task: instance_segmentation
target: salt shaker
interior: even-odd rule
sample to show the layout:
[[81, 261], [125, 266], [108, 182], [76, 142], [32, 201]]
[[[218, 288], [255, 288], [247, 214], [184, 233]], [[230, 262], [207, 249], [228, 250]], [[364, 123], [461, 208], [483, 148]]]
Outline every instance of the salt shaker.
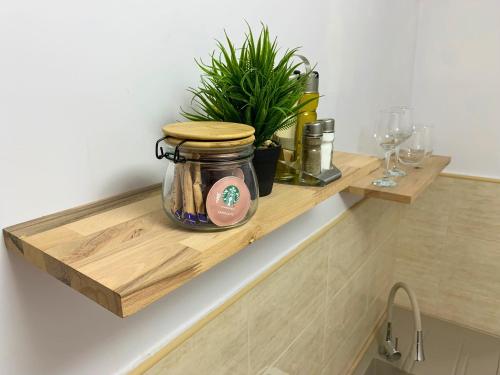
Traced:
[[323, 134], [321, 146], [321, 171], [330, 170], [333, 164], [333, 144], [335, 136], [335, 121], [333, 118], [318, 120], [322, 122], [322, 130]]

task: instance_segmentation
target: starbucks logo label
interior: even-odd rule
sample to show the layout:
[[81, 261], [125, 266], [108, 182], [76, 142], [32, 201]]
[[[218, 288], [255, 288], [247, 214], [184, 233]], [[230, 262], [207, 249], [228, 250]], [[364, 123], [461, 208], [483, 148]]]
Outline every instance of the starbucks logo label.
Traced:
[[233, 207], [238, 201], [240, 197], [240, 192], [239, 190], [236, 186], [232, 185], [228, 185], [224, 190], [222, 194], [222, 199], [225, 205], [229, 207]]
[[206, 207], [209, 220], [214, 224], [218, 226], [230, 226], [236, 224], [245, 218], [250, 207], [251, 200], [249, 190], [242, 178], [234, 176], [227, 176], [217, 181], [209, 190], [206, 201]]

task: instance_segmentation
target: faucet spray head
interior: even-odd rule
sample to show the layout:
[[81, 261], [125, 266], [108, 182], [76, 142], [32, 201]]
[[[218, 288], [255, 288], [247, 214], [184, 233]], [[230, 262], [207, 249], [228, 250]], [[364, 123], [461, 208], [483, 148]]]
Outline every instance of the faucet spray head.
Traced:
[[416, 336], [416, 344], [415, 361], [420, 362], [424, 361], [425, 359], [424, 349], [423, 344], [423, 331], [417, 331]]

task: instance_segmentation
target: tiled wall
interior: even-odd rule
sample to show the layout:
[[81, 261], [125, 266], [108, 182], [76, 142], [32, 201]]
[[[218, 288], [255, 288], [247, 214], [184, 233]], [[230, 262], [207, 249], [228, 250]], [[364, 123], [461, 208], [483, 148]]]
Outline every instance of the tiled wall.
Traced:
[[[443, 177], [439, 177], [414, 205], [402, 208], [401, 223], [397, 238], [395, 278], [409, 283], [416, 291], [422, 310], [430, 314], [494, 334], [500, 335], [500, 184], [496, 183]], [[400, 295], [396, 301], [408, 305], [405, 295]]]
[[341, 221], [329, 228], [290, 260], [147, 371], [148, 375], [159, 374], [178, 375], [203, 374], [309, 374], [344, 374], [363, 346], [383, 312], [389, 284], [392, 280], [394, 261], [393, 252], [400, 213], [400, 205], [378, 200], [365, 200], [349, 211]]
[[[388, 290], [393, 281], [406, 281], [416, 292], [423, 312], [500, 336], [500, 184], [440, 176], [414, 205], [408, 206], [377, 200], [366, 200], [347, 212], [343, 220], [330, 227], [290, 260], [156, 364], [146, 373], [175, 375], [206, 374], [304, 374], [341, 375], [346, 373], [383, 312]], [[399, 293], [397, 302], [407, 306], [406, 295]]]

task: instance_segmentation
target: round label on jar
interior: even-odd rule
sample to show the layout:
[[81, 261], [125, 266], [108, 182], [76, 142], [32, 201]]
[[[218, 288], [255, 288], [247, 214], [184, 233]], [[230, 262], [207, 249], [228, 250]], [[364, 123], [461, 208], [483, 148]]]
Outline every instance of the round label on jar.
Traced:
[[235, 176], [227, 176], [217, 181], [210, 189], [206, 201], [206, 208], [209, 219], [217, 226], [228, 226], [236, 224], [244, 219], [250, 207], [250, 192], [243, 179]]

